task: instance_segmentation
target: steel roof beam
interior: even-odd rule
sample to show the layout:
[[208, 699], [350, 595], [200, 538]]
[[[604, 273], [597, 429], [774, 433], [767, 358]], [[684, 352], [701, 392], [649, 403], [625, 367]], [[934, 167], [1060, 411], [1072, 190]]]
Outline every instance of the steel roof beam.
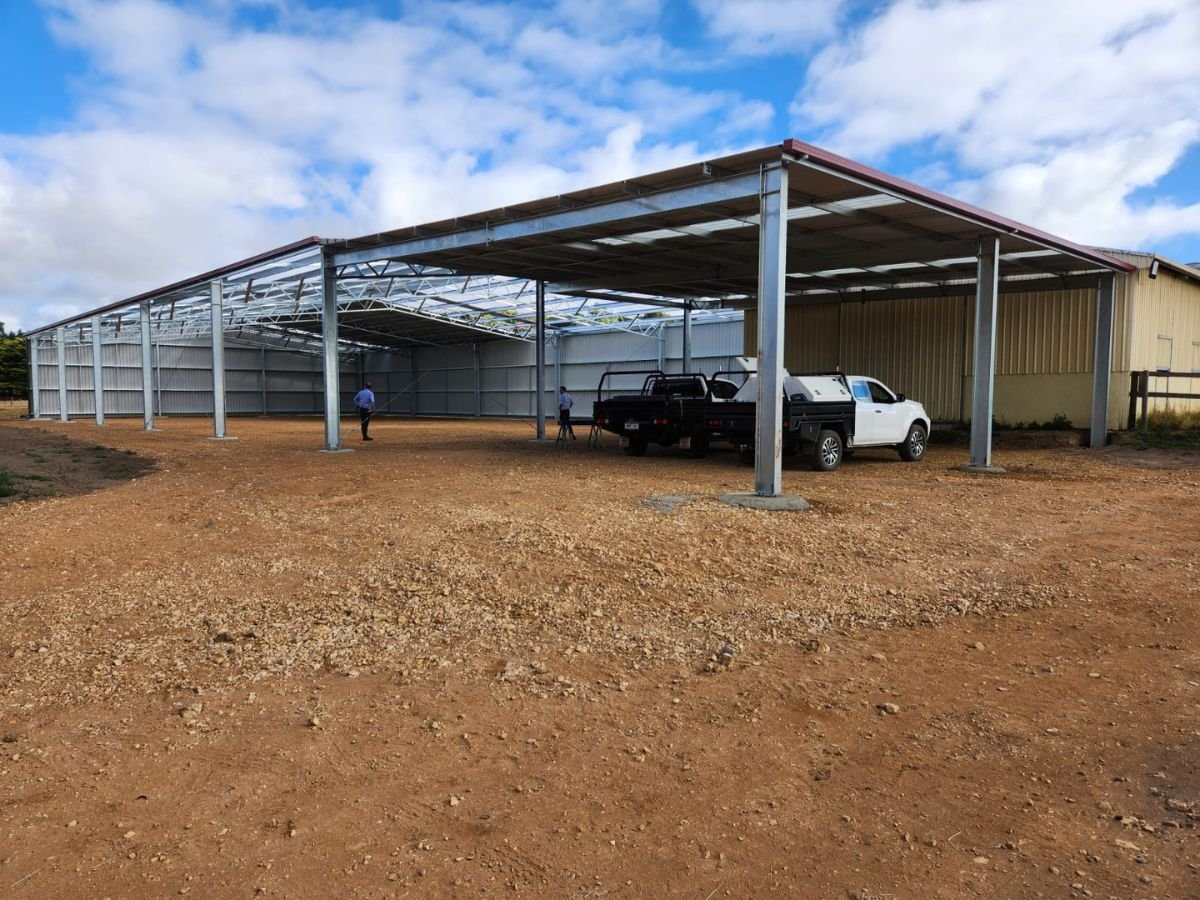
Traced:
[[495, 224], [433, 237], [419, 237], [396, 241], [368, 249], [333, 252], [334, 264], [340, 265], [394, 258], [417, 257], [427, 254], [500, 243], [506, 241], [592, 227], [606, 223], [638, 219], [655, 214], [757, 197], [760, 181], [759, 173], [755, 172], [687, 187], [636, 196], [627, 200], [615, 201], [516, 221]]

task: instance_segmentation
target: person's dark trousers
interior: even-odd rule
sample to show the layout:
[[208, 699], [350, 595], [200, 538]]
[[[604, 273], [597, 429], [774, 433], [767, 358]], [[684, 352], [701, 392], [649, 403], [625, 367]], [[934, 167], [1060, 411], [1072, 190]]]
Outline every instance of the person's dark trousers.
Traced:
[[372, 440], [368, 436], [368, 431], [370, 420], [372, 413], [370, 409], [359, 407], [360, 420], [362, 436], [362, 440]]
[[561, 427], [566, 429], [568, 435], [573, 438], [575, 436], [571, 422], [570, 410], [560, 410], [559, 420]]

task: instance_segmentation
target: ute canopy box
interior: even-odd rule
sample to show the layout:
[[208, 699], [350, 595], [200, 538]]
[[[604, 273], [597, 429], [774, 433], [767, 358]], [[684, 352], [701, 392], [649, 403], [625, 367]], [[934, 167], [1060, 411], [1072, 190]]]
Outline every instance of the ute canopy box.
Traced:
[[[923, 457], [931, 421], [921, 404], [894, 393], [875, 379], [838, 373], [789, 374], [785, 370], [783, 380], [783, 450], [789, 454], [802, 453], [808, 456], [814, 468], [824, 471], [834, 470], [849, 451], [866, 447], [889, 447], [897, 450], [907, 462]], [[753, 462], [757, 406], [757, 375], [750, 374], [733, 402], [709, 418], [710, 429], [733, 442], [747, 462]]]

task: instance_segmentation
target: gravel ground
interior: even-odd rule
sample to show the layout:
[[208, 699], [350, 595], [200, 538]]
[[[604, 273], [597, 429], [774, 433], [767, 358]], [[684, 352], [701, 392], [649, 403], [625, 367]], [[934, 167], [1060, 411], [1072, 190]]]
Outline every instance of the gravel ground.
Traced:
[[[102, 815], [104, 789], [39, 791], [35, 761], [71, 778], [92, 771], [155, 799], [184, 774], [145, 747], [206, 746], [209, 769], [264, 747], [287, 759], [277, 774], [259, 765], [221, 787], [189, 781], [199, 807], [228, 826], [314, 841], [267, 877], [255, 852], [212, 866], [218, 846], [184, 834], [193, 816], [172, 805], [157, 814], [178, 835], [155, 865], [109, 824], [69, 851], [88, 863], [96, 894], [159, 896], [166, 887], [217, 896], [269, 891], [296, 896], [488, 893], [527, 889], [550, 896], [757, 894], [896, 896], [1028, 895], [1195, 896], [1197, 765], [1178, 755], [1155, 787], [1176, 824], [1134, 833], [1102, 837], [1104, 865], [1045, 856], [1047, 832], [1093, 846], [1096, 817], [1061, 823], [1026, 801], [1031, 778], [1070, 779], [1140, 741], [1156, 742], [1160, 758], [1197, 746], [1196, 559], [1200, 465], [1189, 455], [1023, 448], [997, 455], [1010, 474], [993, 478], [956, 471], [965, 451], [935, 446], [919, 465], [883, 451], [862, 452], [833, 474], [785, 466], [785, 489], [812, 502], [809, 513], [768, 513], [725, 507], [715, 497], [751, 486], [752, 472], [727, 451], [696, 462], [670, 450], [633, 460], [614, 447], [536, 445], [525, 422], [380, 420], [373, 443], [346, 454], [321, 454], [319, 420], [232, 420], [236, 443], [206, 442], [207, 422], [168, 419], [151, 435], [134, 424], [0, 423], [0, 461], [58, 452], [47, 495], [0, 507], [0, 557], [6, 565], [0, 612], [0, 708], [17, 754], [0, 774], [5, 797], [0, 893], [13, 881], [31, 897], [71, 882], [64, 857], [39, 860], [39, 817], [77, 821]], [[386, 794], [371, 774], [389, 739], [404, 730], [405, 781], [425, 802], [400, 840], [386, 814], [372, 831], [389, 863], [367, 884], [356, 820], [334, 813], [319, 836], [291, 822], [319, 815], [288, 796], [299, 780], [330, 809]], [[964, 878], [944, 857], [958, 851], [912, 824], [898, 830], [901, 850], [870, 851], [899, 817], [899, 774], [939, 768], [978, 785], [973, 794], [927, 783], [942, 817], [978, 830]], [[569, 786], [634, 804], [657, 836], [617, 863], [574, 846], [579, 835], [613, 827], [612, 815]], [[524, 813], [452, 838], [422, 819], [464, 804], [468, 793], [536, 791], [548, 792]], [[667, 835], [664, 817], [736, 819], [749, 795], [772, 839]], [[1090, 655], [1133, 653], [1122, 676], [1173, 705], [1138, 705]], [[491, 743], [534, 731], [521, 752], [465, 761], [479, 719]], [[1163, 845], [1137, 873], [1109, 859], [1121, 840]], [[276, 797], [278, 810], [209, 810], [230, 784], [242, 799]], [[831, 771], [857, 773], [835, 798], [811, 794]], [[1012, 815], [1032, 824], [1042, 856], [1019, 850]], [[1062, 677], [1070, 682], [1031, 692], [993, 682]], [[1027, 857], [1019, 890], [992, 858]], [[651, 777], [626, 765], [657, 758], [675, 761]], [[781, 770], [801, 768], [804, 788], [779, 784]], [[340, 782], [320, 775], [335, 745]], [[881, 744], [876, 737], [891, 720], [903, 724]], [[308, 873], [314, 852], [333, 866]], [[929, 867], [902, 861], [919, 847]], [[754, 728], [731, 740], [730, 721]]]

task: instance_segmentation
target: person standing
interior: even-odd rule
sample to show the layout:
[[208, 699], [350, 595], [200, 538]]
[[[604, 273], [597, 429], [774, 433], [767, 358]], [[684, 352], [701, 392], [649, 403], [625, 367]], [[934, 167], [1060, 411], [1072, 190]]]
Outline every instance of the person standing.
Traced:
[[366, 382], [363, 388], [354, 396], [354, 402], [360, 417], [361, 432], [363, 441], [370, 441], [374, 440], [368, 434], [370, 420], [374, 414], [376, 402], [371, 383]]
[[570, 411], [574, 404], [573, 398], [568, 392], [565, 386], [559, 386], [558, 401], [560, 432], [565, 429], [566, 435], [573, 440], [576, 438], [571, 422]]

